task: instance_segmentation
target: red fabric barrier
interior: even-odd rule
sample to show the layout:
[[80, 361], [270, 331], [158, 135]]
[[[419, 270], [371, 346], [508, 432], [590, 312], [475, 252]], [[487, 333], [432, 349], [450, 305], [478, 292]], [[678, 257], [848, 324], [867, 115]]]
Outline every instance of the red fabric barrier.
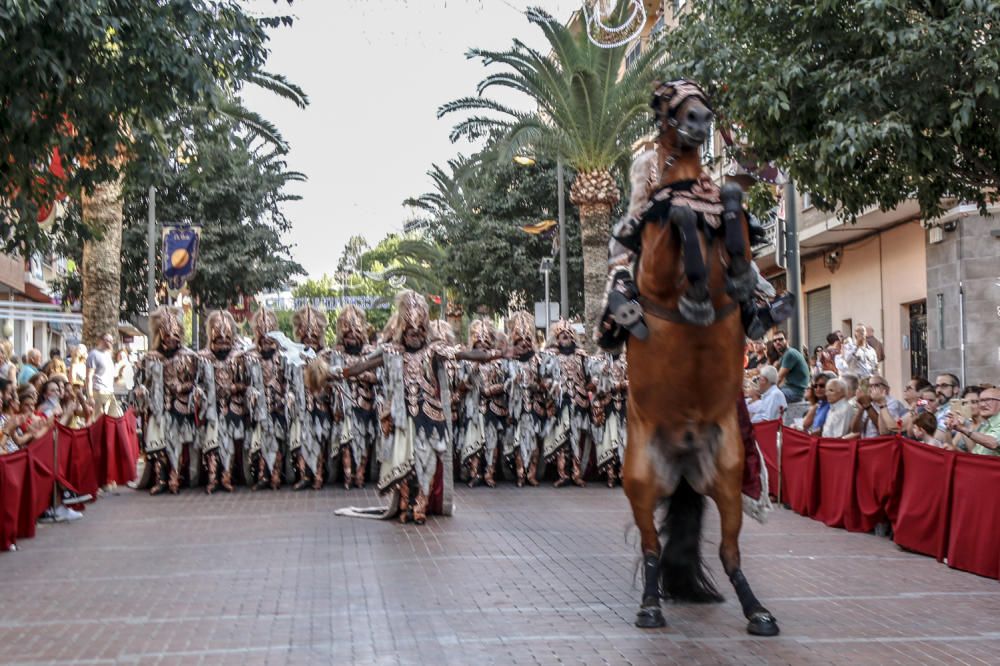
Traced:
[[947, 555], [947, 541], [949, 517], [949, 504], [956, 453], [904, 439], [900, 443], [901, 450], [900, 475], [901, 481], [893, 517], [893, 530], [895, 542], [904, 548], [935, 557], [940, 561]]
[[816, 452], [818, 472], [814, 477], [814, 496], [816, 500], [811, 516], [831, 527], [843, 527], [856, 524], [855, 477], [855, 466], [857, 459], [858, 440], [849, 440], [822, 438], [816, 444]]
[[899, 439], [893, 435], [879, 438], [861, 440], [857, 448], [857, 460], [855, 464], [855, 502], [854, 523], [845, 524], [845, 528], [851, 531], [870, 532], [880, 523], [889, 521], [887, 512], [897, 487], [900, 453]]
[[950, 521], [947, 548], [949, 566], [993, 578], [1000, 578], [1000, 498], [1000, 458], [959, 453], [955, 455], [951, 500]]
[[778, 466], [779, 455], [778, 442], [778, 435], [781, 425], [780, 418], [775, 420], [759, 422], [753, 425], [754, 436], [763, 455], [768, 474], [768, 493], [777, 498], [779, 481]]
[[59, 481], [78, 493], [90, 494], [96, 496], [99, 487], [94, 467], [93, 452], [91, 444], [91, 431], [93, 427], [72, 430], [60, 425], [58, 429]]
[[20, 518], [21, 506], [25, 488], [29, 462], [28, 452], [23, 450], [16, 453], [0, 456], [0, 546], [4, 552], [16, 541]]
[[781, 463], [782, 467], [782, 500], [789, 505], [791, 509], [802, 515], [812, 515], [816, 502], [816, 485], [814, 480], [816, 473], [816, 439], [803, 432], [789, 428], [783, 428], [782, 435]]
[[119, 485], [124, 485], [136, 479], [136, 464], [140, 453], [135, 414], [130, 410], [123, 417], [117, 418], [105, 416], [100, 419], [103, 449], [102, 461], [98, 481], [103, 486], [113, 482]]
[[53, 491], [56, 478], [54, 456], [54, 443], [53, 434], [51, 430], [27, 446], [28, 462], [25, 477], [24, 492], [21, 504], [17, 537], [22, 538], [32, 538], [35, 533], [36, 521], [52, 504]]

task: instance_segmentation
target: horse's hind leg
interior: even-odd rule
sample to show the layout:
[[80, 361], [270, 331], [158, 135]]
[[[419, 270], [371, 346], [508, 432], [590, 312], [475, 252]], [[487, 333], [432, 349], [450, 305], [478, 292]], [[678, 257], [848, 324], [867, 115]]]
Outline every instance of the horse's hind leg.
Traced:
[[745, 617], [749, 620], [747, 630], [751, 635], [772, 636], [780, 632], [774, 616], [761, 604], [752, 591], [742, 571], [738, 538], [742, 524], [742, 500], [741, 496], [743, 447], [734, 417], [732, 424], [726, 424], [723, 429], [723, 450], [720, 454], [718, 473], [712, 495], [719, 509], [721, 525], [720, 559], [740, 601]]
[[626, 449], [622, 472], [622, 485], [631, 505], [635, 523], [640, 532], [643, 557], [643, 578], [644, 586], [641, 605], [635, 623], [639, 628], [657, 628], [667, 625], [660, 608], [659, 567], [660, 545], [654, 519], [654, 514], [659, 497], [659, 493], [655, 470], [649, 455], [649, 448], [652, 444], [650, 434], [642, 433], [636, 423], [629, 423], [629, 445]]

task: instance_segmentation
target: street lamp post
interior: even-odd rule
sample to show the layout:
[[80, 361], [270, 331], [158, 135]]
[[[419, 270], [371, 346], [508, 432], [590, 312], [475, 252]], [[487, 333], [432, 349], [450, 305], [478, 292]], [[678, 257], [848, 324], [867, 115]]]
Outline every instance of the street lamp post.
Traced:
[[551, 320], [550, 299], [550, 287], [549, 276], [553, 266], [553, 262], [550, 257], [546, 257], [541, 260], [540, 267], [540, 272], [544, 275], [545, 331], [547, 340], [549, 337]]
[[151, 313], [155, 308], [156, 295], [155, 294], [155, 270], [156, 272], [155, 259], [156, 255], [155, 248], [155, 226], [156, 222], [155, 203], [156, 188], [150, 185], [148, 195], [147, 258], [148, 263], [147, 286], [147, 314]]

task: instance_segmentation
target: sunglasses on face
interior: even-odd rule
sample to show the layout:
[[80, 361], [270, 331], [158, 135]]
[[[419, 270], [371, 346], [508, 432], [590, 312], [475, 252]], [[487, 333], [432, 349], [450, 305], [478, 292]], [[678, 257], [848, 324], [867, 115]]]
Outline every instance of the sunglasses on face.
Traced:
[[812, 384], [812, 388], [817, 389], [825, 389], [826, 385], [825, 383], [823, 384]]

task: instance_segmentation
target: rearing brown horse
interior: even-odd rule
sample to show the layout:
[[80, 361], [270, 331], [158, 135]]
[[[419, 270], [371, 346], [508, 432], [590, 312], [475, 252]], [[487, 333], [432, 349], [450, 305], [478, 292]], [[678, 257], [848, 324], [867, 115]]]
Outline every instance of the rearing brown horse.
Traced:
[[[642, 249], [636, 277], [650, 335], [644, 339], [629, 339], [628, 445], [623, 468], [623, 485], [640, 532], [643, 555], [644, 592], [635, 625], [646, 628], [665, 626], [659, 597], [698, 602], [722, 601], [699, 553], [705, 495], [716, 501], [721, 518], [720, 560], [739, 597], [751, 635], [777, 635], [778, 623], [755, 597], [741, 570], [738, 539], [742, 523], [742, 486], [744, 450], [737, 419], [737, 401], [741, 399], [744, 335], [737, 304], [747, 297], [753, 278], [747, 220], [741, 204], [742, 191], [735, 184], [718, 191], [701, 167], [701, 146], [710, 131], [713, 113], [703, 92], [694, 83], [679, 81], [658, 86], [653, 99], [659, 131], [655, 153], [633, 168], [633, 190], [648, 201], [643, 210]], [[668, 507], [658, 531], [653, 514], [668, 497]]]

